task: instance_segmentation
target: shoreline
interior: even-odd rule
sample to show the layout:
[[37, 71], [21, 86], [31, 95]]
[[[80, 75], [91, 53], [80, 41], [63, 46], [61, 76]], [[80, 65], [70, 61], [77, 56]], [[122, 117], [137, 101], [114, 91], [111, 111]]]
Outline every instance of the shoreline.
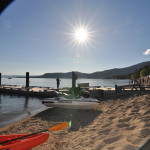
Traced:
[[35, 132], [50, 128], [50, 127], [65, 121], [69, 122], [71, 119], [72, 123], [72, 128], [67, 127], [66, 129], [60, 131], [54, 132], [48, 132], [50, 135], [49, 139], [44, 143], [32, 149], [37, 150], [46, 149], [51, 150], [62, 149], [95, 149], [99, 150], [112, 149], [120, 149], [124, 150], [128, 149], [137, 150], [147, 140], [150, 135], [150, 128], [149, 130], [150, 122], [150, 109], [149, 111], [150, 103], [150, 95], [146, 94], [148, 95], [136, 96], [136, 95], [125, 98], [116, 99], [114, 100], [102, 101], [98, 104], [91, 110], [75, 110], [55, 108], [50, 108], [37, 114], [32, 117], [27, 118], [12, 125], [6, 127], [0, 130], [0, 134], [34, 133]]
[[21, 121], [27, 119], [25, 118], [29, 118], [33, 117], [39, 113], [44, 111], [50, 108], [41, 108], [36, 110], [35, 110], [29, 113], [25, 113], [19, 116], [18, 117], [11, 120], [5, 121], [1, 123], [0, 124], [0, 131], [2, 128], [6, 128], [5, 127], [13, 125]]

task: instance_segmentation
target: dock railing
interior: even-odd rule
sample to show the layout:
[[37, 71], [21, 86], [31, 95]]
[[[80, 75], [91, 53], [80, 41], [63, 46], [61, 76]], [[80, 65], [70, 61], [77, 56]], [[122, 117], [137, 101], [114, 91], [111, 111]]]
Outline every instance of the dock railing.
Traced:
[[127, 85], [119, 86], [115, 85], [115, 88], [116, 94], [121, 93], [126, 91], [131, 92], [141, 92], [150, 91], [150, 86], [144, 86], [140, 84], [130, 84], [132, 85]]

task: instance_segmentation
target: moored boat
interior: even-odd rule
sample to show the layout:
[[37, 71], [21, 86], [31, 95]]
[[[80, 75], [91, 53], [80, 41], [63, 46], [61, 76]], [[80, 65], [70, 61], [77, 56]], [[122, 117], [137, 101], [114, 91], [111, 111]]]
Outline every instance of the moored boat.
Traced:
[[92, 109], [99, 101], [96, 99], [91, 98], [87, 98], [71, 99], [66, 99], [62, 97], [57, 97], [55, 98], [50, 98], [42, 101], [42, 105], [43, 104], [49, 107], [55, 107], [64, 108], [79, 109]]

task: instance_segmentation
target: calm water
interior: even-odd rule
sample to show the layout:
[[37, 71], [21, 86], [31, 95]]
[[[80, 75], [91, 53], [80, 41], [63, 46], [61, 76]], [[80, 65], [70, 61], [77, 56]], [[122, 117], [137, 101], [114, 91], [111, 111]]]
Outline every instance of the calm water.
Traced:
[[42, 104], [40, 99], [36, 98], [32, 98], [20, 96], [13, 96], [0, 94], [0, 128], [12, 123], [13, 123], [22, 119], [28, 116], [32, 116], [34, 114], [43, 110], [47, 108], [47, 107]]
[[[127, 85], [129, 84], [129, 80], [122, 80], [106, 79], [79, 79], [75, 82], [80, 83], [90, 83], [90, 86], [98, 86], [105, 87], [103, 86], [110, 87], [115, 87], [115, 85]], [[56, 88], [56, 79], [52, 78], [47, 79], [41, 78], [30, 78], [30, 86], [40, 86]], [[25, 86], [26, 80], [25, 78], [11, 78], [13, 79], [2, 78], [2, 84], [16, 85]], [[61, 79], [60, 86], [60, 88], [67, 87], [71, 87], [72, 85], [72, 80], [70, 79]]]
[[[31, 98], [20, 96], [13, 96], [0, 94], [0, 128], [20, 120], [25, 117], [30, 116], [47, 108], [47, 107], [42, 104], [41, 103], [41, 99], [37, 98]], [[129, 84], [129, 80], [122, 80], [104, 79], [79, 79], [77, 80], [77, 84], [80, 83], [90, 83], [90, 86], [98, 86], [105, 87], [103, 86], [110, 87], [115, 87], [115, 85], [125, 85]], [[31, 78], [30, 81], [30, 86], [39, 86], [56, 88], [56, 79], [49, 79], [35, 78]], [[11, 78], [13, 79], [2, 78], [2, 84], [15, 85], [25, 86], [26, 81], [25, 78]], [[71, 87], [72, 85], [72, 80], [70, 79], [61, 79], [60, 88], [67, 87]]]

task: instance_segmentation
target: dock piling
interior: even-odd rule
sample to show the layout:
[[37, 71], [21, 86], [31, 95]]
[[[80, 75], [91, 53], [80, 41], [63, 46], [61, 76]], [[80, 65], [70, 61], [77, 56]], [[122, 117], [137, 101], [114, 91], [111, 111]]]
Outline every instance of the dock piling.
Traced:
[[0, 74], [0, 87], [1, 85], [1, 72]]
[[72, 72], [72, 87], [74, 94], [75, 92], [76, 84], [77, 76], [74, 72], [73, 70]]
[[26, 72], [26, 87], [29, 87], [29, 72]]

